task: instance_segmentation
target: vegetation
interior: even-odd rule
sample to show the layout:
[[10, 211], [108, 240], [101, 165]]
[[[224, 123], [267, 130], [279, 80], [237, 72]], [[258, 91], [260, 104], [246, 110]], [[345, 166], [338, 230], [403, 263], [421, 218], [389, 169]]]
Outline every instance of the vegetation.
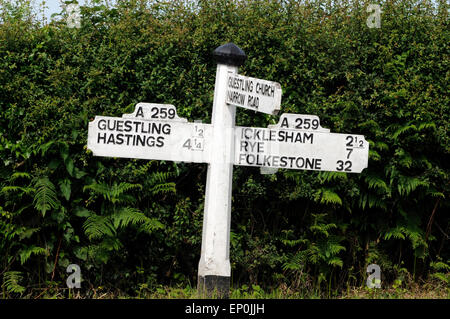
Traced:
[[[360, 174], [282, 170], [272, 175], [261, 175], [257, 168], [239, 167], [234, 168], [231, 238], [232, 286], [232, 297], [350, 297], [361, 296], [384, 297], [383, 292], [365, 289], [367, 265], [375, 263], [381, 267], [383, 288], [394, 289], [385, 296], [406, 297], [412, 288], [423, 281], [440, 298], [448, 298], [450, 274], [449, 163], [449, 22], [447, 1], [381, 1], [381, 28], [368, 28], [366, 6], [372, 1], [253, 1], [119, 1], [114, 8], [99, 0], [81, 8], [81, 28], [68, 28], [65, 10], [50, 23], [45, 23], [26, 0], [15, 2], [0, 0], [0, 280], [2, 298], [81, 295], [96, 298], [112, 296], [171, 297], [163, 287], [185, 287], [171, 296], [191, 296], [195, 286], [200, 250], [206, 170], [207, 165], [95, 157], [86, 148], [88, 123], [96, 115], [118, 116], [132, 111], [137, 102], [174, 103], [180, 116], [210, 123], [215, 73], [212, 51], [223, 43], [234, 42], [249, 56], [239, 73], [282, 83], [282, 112], [319, 115], [322, 125], [335, 132], [363, 134], [370, 143], [369, 166]], [[278, 117], [237, 110], [237, 125], [263, 127], [278, 122]], [[67, 265], [80, 264], [83, 288], [77, 292], [66, 289]]]

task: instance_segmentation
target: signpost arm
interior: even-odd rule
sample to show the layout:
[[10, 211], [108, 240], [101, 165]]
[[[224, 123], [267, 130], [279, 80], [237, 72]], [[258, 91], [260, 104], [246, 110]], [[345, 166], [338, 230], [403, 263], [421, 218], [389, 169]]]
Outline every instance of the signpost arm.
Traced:
[[212, 134], [210, 163], [208, 165], [205, 200], [201, 253], [198, 271], [198, 290], [201, 295], [212, 296], [227, 298], [229, 294], [231, 271], [229, 256], [231, 211], [232, 179], [234, 157], [234, 132], [236, 107], [226, 105], [227, 78], [229, 73], [237, 73], [238, 68], [246, 59], [245, 53], [238, 47], [231, 42], [217, 48], [213, 53], [217, 62], [217, 66], [212, 116], [212, 122], [213, 130]]

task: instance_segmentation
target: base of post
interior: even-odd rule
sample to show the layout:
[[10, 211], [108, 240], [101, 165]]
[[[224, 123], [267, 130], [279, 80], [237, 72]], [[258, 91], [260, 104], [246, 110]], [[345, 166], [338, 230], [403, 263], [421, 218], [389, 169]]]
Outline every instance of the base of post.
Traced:
[[225, 299], [229, 298], [230, 286], [230, 277], [224, 276], [206, 275], [208, 276], [198, 276], [198, 285], [197, 289], [200, 297], [209, 298], [218, 298]]

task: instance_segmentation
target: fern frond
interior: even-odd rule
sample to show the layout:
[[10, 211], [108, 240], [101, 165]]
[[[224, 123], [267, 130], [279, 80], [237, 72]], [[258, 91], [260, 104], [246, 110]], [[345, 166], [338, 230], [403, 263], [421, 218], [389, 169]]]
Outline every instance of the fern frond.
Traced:
[[300, 246], [298, 245], [303, 244], [307, 242], [307, 240], [305, 239], [298, 239], [294, 240], [286, 239], [281, 239], [281, 242], [285, 245], [291, 247]]
[[322, 188], [318, 191], [318, 193], [320, 197], [320, 203], [325, 204], [331, 204], [342, 205], [342, 201], [338, 194], [328, 189]]
[[30, 179], [32, 178], [31, 174], [24, 172], [16, 172], [12, 174], [9, 179], [11, 182], [19, 178]]
[[327, 263], [331, 266], [338, 267], [342, 268], [343, 266], [343, 260], [341, 258], [337, 257], [333, 257], [329, 259], [328, 258]]
[[389, 188], [384, 180], [380, 177], [372, 173], [368, 173], [364, 178], [365, 178], [365, 181], [368, 185], [370, 190], [371, 189], [377, 189], [387, 193], [389, 192]]
[[90, 240], [104, 237], [105, 236], [111, 236], [115, 235], [115, 231], [114, 226], [109, 218], [93, 214], [87, 218], [83, 225], [83, 229]]
[[47, 210], [53, 209], [59, 206], [59, 202], [57, 196], [56, 190], [54, 185], [47, 177], [44, 177], [37, 179], [34, 185], [36, 191], [34, 196], [33, 203], [36, 209], [41, 212], [44, 217]]
[[136, 225], [147, 221], [148, 217], [138, 210], [139, 209], [128, 207], [124, 207], [114, 214], [111, 217], [115, 229], [118, 229], [122, 227], [126, 227], [130, 224], [132, 225]]
[[103, 183], [98, 183], [94, 182], [93, 184], [87, 185], [83, 187], [83, 191], [90, 190], [94, 191], [93, 192], [104, 196], [105, 199], [109, 199], [110, 195], [111, 195], [110, 188], [107, 184]]
[[376, 151], [372, 149], [369, 149], [369, 159], [375, 161], [380, 161], [381, 159], [381, 155]]
[[428, 129], [435, 130], [436, 128], [436, 124], [432, 122], [427, 122], [429, 123], [421, 123], [418, 128], [419, 131], [427, 130]]
[[24, 194], [30, 194], [35, 192], [35, 189], [31, 187], [12, 186], [5, 186], [1, 189], [0, 193], [16, 192], [20, 192], [19, 191]]
[[375, 142], [373, 148], [376, 149], [381, 150], [379, 151], [388, 150], [389, 148], [389, 146], [385, 143], [380, 141], [376, 141], [378, 142]]
[[359, 206], [363, 209], [365, 209], [367, 205], [370, 208], [377, 207], [382, 209], [386, 211], [387, 207], [386, 201], [383, 201], [380, 197], [373, 194], [368, 193], [364, 193], [360, 195], [359, 200]]
[[426, 194], [436, 198], [438, 197], [444, 199], [445, 199], [445, 194], [436, 190], [437, 189], [428, 189]]
[[346, 249], [345, 247], [340, 244], [340, 241], [338, 237], [334, 236], [329, 236], [331, 237], [321, 240], [318, 244], [319, 251], [322, 258], [322, 259], [327, 260], [337, 255], [341, 251], [345, 251]]
[[22, 240], [26, 238], [30, 238], [32, 235], [40, 230], [40, 228], [28, 228], [26, 229], [22, 229], [24, 230], [20, 232], [19, 236], [20, 240]]
[[286, 262], [282, 265], [283, 270], [301, 270], [308, 260], [307, 252], [305, 251], [300, 251], [295, 254], [290, 256], [287, 262]]
[[155, 218], [149, 218], [138, 228], [139, 232], [143, 232], [149, 234], [150, 234], [155, 230], [164, 228], [164, 225], [159, 221]]
[[21, 265], [23, 265], [31, 256], [32, 255], [44, 255], [48, 252], [43, 248], [32, 245], [32, 246], [22, 249], [19, 253]]
[[172, 172], [153, 172], [150, 176], [147, 182], [148, 185], [152, 185], [160, 183], [165, 183], [171, 178], [176, 177], [176, 174]]
[[340, 180], [347, 180], [347, 174], [342, 172], [326, 171], [321, 171], [318, 173], [318, 177], [321, 182], [326, 182]]
[[446, 284], [449, 284], [450, 282], [450, 274], [448, 273], [446, 274], [438, 272], [439, 273], [434, 273], [429, 276], [432, 278], [434, 278], [439, 280]]
[[402, 196], [407, 196], [416, 189], [420, 186], [428, 187], [429, 183], [426, 181], [420, 179], [420, 178], [401, 175], [398, 178], [398, 186], [397, 184], [398, 193]]
[[337, 228], [337, 225], [333, 223], [329, 223], [331, 224], [318, 224], [310, 226], [309, 228], [313, 233], [317, 234], [321, 234], [328, 238], [329, 234], [329, 230]]
[[176, 191], [176, 184], [172, 182], [168, 182], [170, 183], [158, 184], [156, 185], [150, 189], [150, 192], [154, 195], [164, 194], [169, 193], [175, 193]]
[[417, 129], [416, 125], [407, 123], [409, 124], [405, 124], [407, 125], [402, 126], [396, 130], [392, 136], [392, 137], [395, 141], [398, 137], [406, 132], [411, 131], [417, 131]]
[[436, 261], [438, 262], [430, 262], [430, 267], [435, 270], [442, 271], [450, 272], [450, 265], [447, 264], [447, 263], [440, 261]]
[[124, 193], [130, 190], [135, 189], [142, 189], [142, 185], [138, 184], [134, 184], [123, 182], [122, 182], [119, 184], [114, 183], [111, 188], [111, 193], [113, 198], [117, 198]]
[[105, 183], [98, 183], [94, 182], [93, 184], [84, 186], [83, 191], [90, 190], [102, 196], [107, 200], [113, 203], [125, 202], [130, 200], [130, 197], [125, 195], [124, 193], [130, 190], [135, 189], [142, 189], [142, 185], [138, 184], [134, 184], [123, 182], [119, 184], [115, 183], [113, 185], [109, 185]]
[[408, 152], [401, 148], [399, 148], [395, 153], [399, 158], [398, 162], [402, 167], [409, 168], [413, 165], [413, 161], [414, 162], [412, 157]]
[[7, 291], [11, 293], [18, 293], [22, 294], [25, 290], [25, 287], [24, 287], [19, 284], [23, 278], [22, 272], [16, 271], [9, 271], [4, 273], [3, 278], [3, 284]]
[[398, 226], [396, 227], [391, 229], [385, 233], [384, 238], [385, 240], [389, 240], [393, 237], [395, 239], [402, 239], [402, 240], [406, 239], [405, 234], [404, 235], [405, 230], [404, 227], [400, 226]]

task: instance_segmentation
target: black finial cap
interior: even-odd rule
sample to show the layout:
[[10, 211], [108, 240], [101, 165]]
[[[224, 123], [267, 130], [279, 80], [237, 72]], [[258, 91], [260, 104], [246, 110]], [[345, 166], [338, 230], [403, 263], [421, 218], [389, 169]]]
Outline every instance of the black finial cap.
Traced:
[[217, 48], [213, 51], [213, 55], [218, 63], [236, 66], [239, 66], [243, 64], [247, 57], [243, 50], [237, 46], [233, 43], [227, 43]]

